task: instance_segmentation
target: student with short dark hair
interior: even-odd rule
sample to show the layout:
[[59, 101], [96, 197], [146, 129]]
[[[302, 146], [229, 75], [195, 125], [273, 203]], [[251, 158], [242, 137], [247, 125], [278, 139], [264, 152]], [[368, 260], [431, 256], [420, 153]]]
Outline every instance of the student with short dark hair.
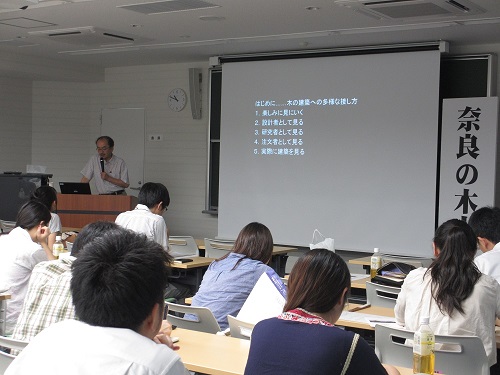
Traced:
[[72, 269], [71, 291], [78, 320], [67, 320], [53, 324], [38, 334], [13, 362], [7, 370], [6, 375], [33, 373], [45, 375], [76, 373], [82, 375], [103, 373], [124, 374], [187, 375], [188, 373], [179, 357], [171, 348], [176, 348], [167, 335], [157, 335], [162, 324], [164, 304], [163, 293], [167, 283], [168, 265], [171, 259], [161, 246], [142, 235], [128, 230], [103, 236], [83, 246], [79, 257], [74, 261]]
[[387, 374], [387, 370], [392, 374], [400, 374], [393, 366], [382, 366], [373, 349], [358, 334], [335, 327], [335, 323], [339, 318], [349, 295], [351, 279], [347, 265], [337, 254], [325, 249], [315, 249], [308, 252], [297, 261], [289, 275], [287, 298], [282, 314], [277, 317], [261, 321], [253, 328], [249, 356], [245, 370], [245, 375], [271, 374], [276, 375], [286, 374], [309, 375], [371, 374]]
[[11, 334], [22, 307], [32, 270], [39, 262], [55, 259], [47, 243], [47, 239], [50, 233], [48, 226], [51, 219], [50, 212], [46, 206], [37, 201], [28, 201], [21, 208], [17, 215], [16, 226], [9, 234], [0, 236], [0, 290], [8, 292], [11, 296], [7, 304], [6, 317], [6, 334]]
[[469, 223], [477, 238], [479, 248], [483, 253], [475, 258], [475, 264], [482, 273], [492, 276], [500, 283], [500, 209], [496, 207], [483, 207], [470, 214]]
[[168, 228], [162, 215], [166, 210], [170, 202], [170, 197], [167, 189], [162, 183], [147, 182], [141, 188], [138, 195], [138, 203], [134, 210], [124, 212], [118, 215], [115, 221], [118, 225], [136, 232], [145, 234], [150, 239], [155, 241], [168, 250]]
[[51, 214], [51, 219], [49, 223], [49, 229], [51, 233], [48, 238], [48, 246], [51, 250], [55, 241], [57, 233], [61, 233], [62, 228], [60, 219], [58, 215], [54, 212], [57, 208], [57, 194], [56, 190], [52, 187], [48, 185], [42, 185], [35, 190], [32, 195], [30, 199], [33, 200], [37, 200], [44, 204], [49, 210]]
[[[192, 306], [206, 307], [211, 310], [223, 330], [228, 327], [227, 315], [236, 316], [263, 272], [273, 274], [278, 281], [279, 277], [268, 264], [271, 260], [273, 248], [273, 239], [270, 231], [264, 224], [253, 222], [246, 225], [240, 232], [234, 244], [232, 251], [224, 256], [212, 262], [205, 273], [202, 282], [198, 291], [192, 300]], [[194, 319], [193, 315], [187, 315], [186, 318]]]
[[[169, 193], [166, 187], [160, 183], [147, 182], [141, 188], [138, 195], [138, 203], [134, 210], [124, 212], [118, 215], [115, 221], [118, 225], [135, 232], [144, 234], [150, 239], [162, 245], [165, 250], [168, 251], [168, 229], [162, 214], [166, 211], [170, 201]], [[190, 288], [179, 283], [169, 282], [165, 291], [165, 298], [174, 298], [180, 300], [192, 295]]]

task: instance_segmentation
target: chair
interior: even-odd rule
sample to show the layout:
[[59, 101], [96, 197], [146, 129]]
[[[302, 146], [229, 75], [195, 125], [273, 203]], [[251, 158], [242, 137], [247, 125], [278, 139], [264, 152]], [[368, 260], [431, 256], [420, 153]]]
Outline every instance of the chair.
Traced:
[[1, 220], [0, 221], [0, 231], [2, 234], [6, 234], [10, 232], [11, 230], [15, 228], [16, 224], [17, 223], [13, 221]]
[[250, 340], [251, 335], [252, 331], [255, 325], [251, 323], [244, 322], [230, 315], [227, 316], [230, 332], [231, 337]]
[[205, 248], [205, 256], [211, 258], [219, 258], [223, 256], [232, 251], [232, 248], [234, 244], [234, 241], [228, 240], [219, 240], [204, 238]]
[[[17, 340], [2, 336], [0, 336], [0, 347], [4, 347], [9, 349], [20, 350], [24, 349], [28, 344], [28, 342]], [[8, 354], [0, 350], [0, 375], [3, 375], [10, 364], [16, 358], [14, 355]]]
[[169, 244], [170, 254], [176, 259], [187, 258], [192, 257], [199, 256], [199, 249], [196, 242], [192, 236], [169, 236]]
[[[213, 314], [208, 308], [202, 307], [196, 307], [166, 302], [168, 309], [167, 320], [173, 325], [182, 328], [209, 333], [216, 333], [222, 330]], [[196, 316], [197, 320], [189, 320], [179, 316], [182, 314], [191, 314]]]
[[[478, 374], [487, 375], [490, 373], [487, 356], [482, 342], [479, 337], [473, 336], [435, 335], [436, 342], [435, 351], [435, 368], [441, 372], [447, 374]], [[414, 332], [377, 324], [375, 327], [375, 351], [380, 361], [384, 363], [389, 363], [393, 365], [412, 368], [413, 364], [413, 346], [405, 341], [413, 339]]]
[[397, 297], [401, 290], [401, 288], [394, 287], [382, 285], [366, 281], [366, 290], [367, 302], [374, 306], [386, 307], [390, 308], [394, 308], [396, 303]]

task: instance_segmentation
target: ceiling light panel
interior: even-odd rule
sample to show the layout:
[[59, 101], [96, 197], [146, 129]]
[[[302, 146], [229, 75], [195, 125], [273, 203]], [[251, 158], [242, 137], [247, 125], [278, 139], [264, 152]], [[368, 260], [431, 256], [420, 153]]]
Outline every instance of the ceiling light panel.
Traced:
[[120, 8], [125, 9], [149, 15], [154, 14], [167, 13], [200, 9], [215, 8], [220, 6], [205, 1], [199, 0], [167, 0], [165, 1], [159, 1], [147, 3], [133, 4], [129, 5], [119, 6], [117, 7]]

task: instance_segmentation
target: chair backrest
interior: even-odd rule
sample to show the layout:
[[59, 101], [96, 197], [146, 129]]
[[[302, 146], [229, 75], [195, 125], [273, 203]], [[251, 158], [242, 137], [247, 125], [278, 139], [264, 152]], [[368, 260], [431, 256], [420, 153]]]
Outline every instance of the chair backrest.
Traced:
[[6, 234], [10, 232], [11, 230], [15, 228], [16, 224], [16, 222], [12, 221], [0, 220], [0, 232], [4, 234]]
[[178, 259], [199, 256], [199, 249], [196, 242], [192, 236], [169, 236], [169, 247], [170, 253], [174, 258]]
[[[0, 335], [0, 346], [6, 348], [18, 350], [22, 350], [28, 343], [28, 342], [16, 340], [6, 337]], [[7, 368], [15, 358], [15, 356], [4, 352], [0, 350], [0, 375], [3, 375]]]
[[[166, 302], [168, 309], [167, 320], [173, 325], [182, 328], [209, 333], [216, 333], [221, 331], [220, 327], [213, 313], [208, 308], [202, 307], [196, 307]], [[185, 319], [183, 314], [191, 314], [195, 320]]]
[[7, 299], [0, 299], [0, 336], [4, 336], [6, 331], [6, 317], [7, 303]]
[[235, 241], [225, 240], [219, 240], [204, 238], [205, 248], [205, 256], [210, 258], [214, 258], [216, 259], [221, 257], [232, 251], [233, 246]]
[[[436, 340], [435, 353], [435, 369], [442, 373], [449, 374], [466, 374], [489, 375], [489, 370], [488, 359], [482, 342], [479, 337], [473, 336], [435, 335]], [[412, 344], [406, 342], [406, 340], [413, 340], [414, 332], [402, 329], [385, 326], [379, 324], [375, 326], [375, 351], [380, 361], [384, 363], [389, 363], [393, 365], [412, 368], [413, 364], [413, 351]]]
[[253, 328], [254, 328], [255, 324], [250, 323], [242, 321], [230, 315], [227, 316], [230, 332], [231, 337], [243, 339], [250, 339]]
[[367, 302], [374, 306], [386, 307], [390, 308], [394, 308], [396, 303], [397, 297], [401, 290], [401, 288], [386, 286], [366, 281], [366, 290]]
[[382, 265], [384, 265], [391, 262], [397, 262], [409, 264], [415, 267], [415, 268], [424, 267], [429, 267], [432, 262], [433, 258], [411, 257], [405, 257], [389, 254], [384, 254], [382, 258]]

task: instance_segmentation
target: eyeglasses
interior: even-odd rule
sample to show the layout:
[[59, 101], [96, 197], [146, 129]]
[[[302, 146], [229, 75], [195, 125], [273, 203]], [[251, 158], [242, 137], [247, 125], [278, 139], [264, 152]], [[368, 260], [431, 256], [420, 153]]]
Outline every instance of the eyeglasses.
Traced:
[[106, 151], [111, 147], [106, 147], [108, 146], [100, 148], [98, 147], [95, 149], [98, 151]]

